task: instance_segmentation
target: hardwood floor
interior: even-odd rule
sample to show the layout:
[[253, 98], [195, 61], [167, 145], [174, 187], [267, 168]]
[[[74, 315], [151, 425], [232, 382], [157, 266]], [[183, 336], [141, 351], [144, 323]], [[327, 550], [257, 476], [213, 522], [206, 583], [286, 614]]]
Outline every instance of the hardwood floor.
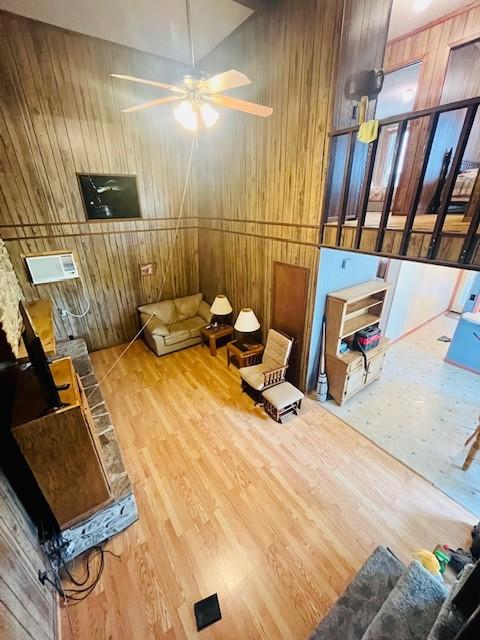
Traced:
[[[226, 368], [224, 348], [213, 359], [208, 350], [199, 346], [158, 358], [138, 340], [105, 383], [104, 390], [133, 483], [141, 519], [106, 545], [122, 559], [107, 555], [105, 572], [94, 593], [86, 601], [69, 608], [75, 640], [178, 640], [196, 637], [193, 602], [218, 591], [223, 620], [202, 632], [201, 639], [304, 639], [378, 543], [388, 544], [405, 562], [415, 550], [441, 543], [464, 546], [475, 517], [314, 402], [306, 398], [301, 415], [279, 426], [240, 392], [238, 371]], [[101, 375], [120, 352], [120, 346], [91, 354], [97, 375]], [[63, 612], [63, 640], [73, 637]]]

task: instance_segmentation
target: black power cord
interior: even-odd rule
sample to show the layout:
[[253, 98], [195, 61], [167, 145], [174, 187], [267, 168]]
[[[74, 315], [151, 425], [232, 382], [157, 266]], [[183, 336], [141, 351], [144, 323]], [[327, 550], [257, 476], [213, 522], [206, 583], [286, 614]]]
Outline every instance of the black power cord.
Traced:
[[[49, 555], [51, 566], [52, 580], [48, 575], [47, 571], [39, 572], [39, 579], [42, 584], [48, 583], [54, 588], [63, 601], [65, 605], [74, 603], [78, 603], [86, 599], [94, 590], [101, 578], [105, 565], [105, 555], [109, 554], [121, 560], [120, 556], [103, 548], [107, 541], [102, 545], [97, 545], [90, 548], [86, 564], [86, 573], [85, 577], [79, 578], [74, 576], [68, 568], [62, 553], [65, 543], [59, 535], [52, 543]], [[74, 588], [64, 588], [61, 582], [59, 573], [60, 567], [64, 571], [68, 578], [75, 586]], [[95, 577], [91, 579], [90, 563], [95, 557], [100, 557], [100, 562]]]

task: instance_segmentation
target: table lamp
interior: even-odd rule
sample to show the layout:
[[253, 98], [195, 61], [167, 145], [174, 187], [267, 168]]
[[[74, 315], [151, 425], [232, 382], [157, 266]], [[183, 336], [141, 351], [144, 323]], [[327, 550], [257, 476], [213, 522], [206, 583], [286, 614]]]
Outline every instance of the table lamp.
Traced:
[[223, 294], [218, 294], [210, 308], [210, 311], [213, 315], [213, 321], [212, 323], [214, 327], [219, 325], [228, 324], [227, 320], [229, 315], [232, 313], [232, 307], [227, 297]]
[[242, 308], [238, 316], [234, 326], [235, 330], [242, 334], [242, 336], [239, 342], [246, 348], [252, 344], [251, 341], [254, 336], [250, 336], [250, 342], [249, 340], [249, 336], [244, 334], [254, 334], [260, 327], [259, 322], [251, 308]]

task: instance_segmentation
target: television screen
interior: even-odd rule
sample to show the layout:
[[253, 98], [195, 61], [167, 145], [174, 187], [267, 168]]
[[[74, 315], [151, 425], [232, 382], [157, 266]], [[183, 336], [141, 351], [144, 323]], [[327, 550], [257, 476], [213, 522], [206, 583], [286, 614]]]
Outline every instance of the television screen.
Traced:
[[29, 313], [22, 301], [20, 301], [19, 306], [24, 325], [22, 336], [32, 368], [39, 381], [41, 392], [46, 403], [48, 409], [57, 409], [61, 407], [62, 403], [58, 393], [58, 389], [55, 382], [46, 356], [40, 339], [34, 327]]
[[96, 220], [103, 220], [129, 218], [140, 218], [141, 216], [135, 176], [115, 175], [77, 174], [84, 203], [87, 219]]

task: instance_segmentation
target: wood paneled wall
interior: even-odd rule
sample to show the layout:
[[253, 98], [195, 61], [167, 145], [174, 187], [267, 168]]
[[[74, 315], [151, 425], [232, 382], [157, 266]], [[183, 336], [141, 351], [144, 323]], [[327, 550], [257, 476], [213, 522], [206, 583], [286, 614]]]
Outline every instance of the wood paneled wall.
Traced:
[[[449, 100], [442, 100], [442, 91], [447, 70], [451, 47], [471, 40], [480, 36], [480, 1], [456, 12], [450, 18], [437, 21], [424, 29], [416, 31], [388, 42], [385, 52], [384, 67], [386, 71], [400, 68], [417, 61], [422, 61], [416, 97], [413, 111], [436, 106]], [[419, 121], [411, 127], [407, 151], [400, 181], [396, 192], [393, 211], [402, 214], [406, 213], [413, 192], [419, 164], [422, 160], [423, 150], [426, 138], [426, 124]], [[431, 184], [428, 192], [426, 185], [423, 201], [428, 202], [430, 193], [435, 188]]]
[[56, 602], [50, 587], [41, 585], [38, 579], [38, 571], [46, 568], [45, 560], [39, 546], [34, 528], [4, 475], [0, 469], [0, 637], [4, 640], [53, 640], [56, 636]]
[[480, 36], [480, 2], [476, 2], [463, 10], [456, 12], [448, 19], [440, 20], [425, 28], [387, 42], [385, 53], [384, 67], [386, 71], [402, 67], [416, 61], [422, 61], [421, 69], [414, 110], [437, 106], [440, 102], [451, 47]]
[[[74, 250], [93, 309], [83, 320], [64, 319], [56, 312], [55, 319], [58, 336], [83, 335], [91, 350], [126, 341], [133, 336], [138, 326], [136, 307], [141, 303], [156, 301], [173, 233], [187, 165], [191, 136], [173, 124], [171, 109], [163, 107], [136, 114], [122, 114], [119, 108], [161, 95], [158, 91], [109, 78], [110, 72], [129, 73], [145, 77], [173, 79], [183, 72], [180, 66], [158, 57], [9, 14], [0, 11], [0, 167], [2, 186], [0, 194], [0, 230], [27, 299], [50, 295], [56, 308], [67, 307], [76, 314], [86, 306], [79, 281], [34, 287], [29, 284], [21, 254], [57, 250]], [[143, 219], [126, 222], [86, 222], [75, 172], [120, 173], [136, 174]], [[197, 229], [192, 184], [163, 297], [185, 295], [198, 290]], [[157, 261], [157, 276], [140, 278], [139, 263]]]
[[[358, 123], [358, 117], [353, 110], [353, 104], [345, 98], [344, 91], [346, 81], [349, 76], [364, 70], [375, 68], [379, 69], [383, 67], [383, 63], [392, 4], [392, 0], [357, 0], [345, 3], [338, 69], [336, 76], [335, 95], [335, 104], [333, 120], [333, 129], [339, 129], [353, 126]], [[373, 116], [376, 100], [371, 100], [367, 116]]]
[[[279, 0], [275, 5], [247, 22], [201, 62], [210, 73], [233, 67], [245, 71], [254, 82], [251, 86], [235, 91], [236, 95], [272, 106], [274, 111], [269, 119], [254, 118], [240, 113], [222, 112], [218, 123], [200, 142], [198, 171], [199, 251], [200, 288], [211, 298], [218, 293], [225, 292], [237, 312], [241, 306], [252, 306], [260, 321], [265, 334], [269, 327], [271, 312], [272, 267], [275, 260], [308, 267], [311, 273], [304, 345], [308, 345], [316, 279], [318, 230], [324, 181], [327, 135], [331, 122], [333, 73], [341, 23], [342, 5], [334, 0]], [[303, 361], [302, 378], [306, 372]]]

